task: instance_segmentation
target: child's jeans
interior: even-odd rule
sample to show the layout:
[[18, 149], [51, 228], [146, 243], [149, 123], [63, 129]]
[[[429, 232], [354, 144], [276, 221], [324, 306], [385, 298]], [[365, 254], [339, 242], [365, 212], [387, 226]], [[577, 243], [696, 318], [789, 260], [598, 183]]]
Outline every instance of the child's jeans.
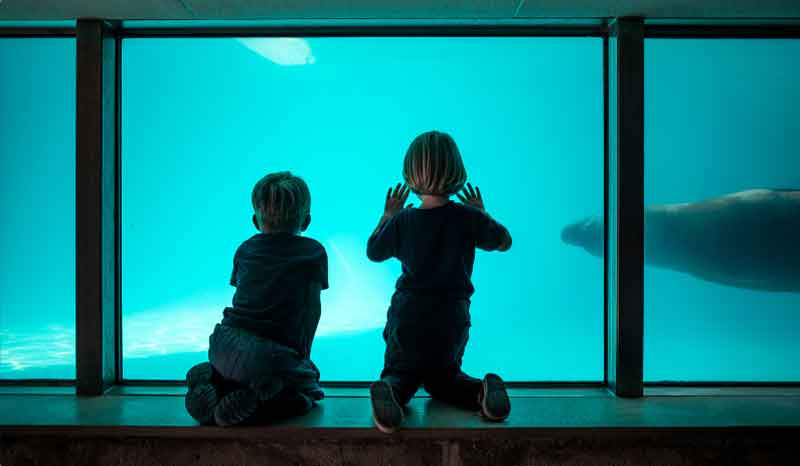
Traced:
[[470, 323], [468, 299], [432, 296], [418, 296], [398, 291], [393, 297], [383, 335], [386, 344], [385, 361], [381, 379], [391, 385], [398, 402], [402, 405], [407, 404], [421, 384], [433, 398], [467, 409], [480, 409], [478, 398], [481, 388], [481, 381], [466, 374], [461, 369], [461, 362], [468, 339]]
[[319, 385], [319, 372], [313, 362], [307, 359], [301, 359], [293, 349], [238, 328], [217, 324], [210, 338], [208, 355], [210, 363], [225, 380], [235, 386], [248, 387], [258, 391], [267, 390], [278, 385], [279, 391], [264, 406], [268, 408], [270, 418], [279, 418], [303, 414], [313, 407], [313, 402], [323, 398], [323, 393]]

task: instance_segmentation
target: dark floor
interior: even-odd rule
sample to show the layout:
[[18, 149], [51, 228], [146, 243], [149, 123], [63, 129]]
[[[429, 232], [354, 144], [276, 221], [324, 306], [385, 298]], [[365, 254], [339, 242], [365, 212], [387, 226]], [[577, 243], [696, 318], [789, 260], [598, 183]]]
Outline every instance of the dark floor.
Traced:
[[224, 429], [197, 426], [183, 409], [182, 387], [125, 387], [98, 398], [76, 398], [70, 388], [53, 389], [0, 387], [0, 465], [17, 465], [172, 464], [298, 464], [331, 465], [416, 464], [454, 466], [471, 464], [570, 465], [650, 464], [679, 465], [709, 464], [732, 465], [800, 464], [800, 389], [650, 389], [644, 399], [616, 399], [603, 389], [512, 389], [512, 414], [505, 423], [488, 424], [475, 414], [451, 408], [427, 397], [417, 397], [411, 403], [404, 431], [390, 437], [373, 429], [366, 389], [327, 389], [327, 398], [308, 416], [269, 426]]

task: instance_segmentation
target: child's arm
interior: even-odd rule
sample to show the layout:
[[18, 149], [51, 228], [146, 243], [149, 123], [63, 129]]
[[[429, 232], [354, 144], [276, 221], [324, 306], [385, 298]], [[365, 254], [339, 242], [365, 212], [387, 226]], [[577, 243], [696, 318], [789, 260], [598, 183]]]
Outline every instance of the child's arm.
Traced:
[[238, 263], [237, 259], [239, 254], [239, 250], [237, 247], [237, 250], [234, 255], [233, 264], [233, 266], [229, 283], [231, 286], [236, 287], [237, 285], [237, 281]]
[[511, 236], [508, 230], [502, 225], [491, 217], [486, 210], [480, 190], [477, 186], [473, 188], [474, 187], [468, 182], [466, 187], [462, 189], [462, 193], [455, 193], [462, 203], [469, 205], [479, 210], [484, 215], [476, 221], [476, 246], [487, 251], [497, 250], [502, 252], [510, 249], [512, 242]]
[[378, 224], [368, 240], [367, 249], [367, 255], [370, 260], [378, 262], [388, 259], [396, 254], [397, 236], [396, 228], [393, 228], [393, 224], [387, 225], [393, 216], [402, 210], [409, 193], [409, 188], [399, 183], [395, 186], [394, 190], [390, 187], [386, 196], [384, 212]]
[[[315, 324], [309, 337], [311, 338], [311, 342], [309, 342], [309, 349], [313, 346], [313, 342], [321, 315], [321, 290], [324, 288], [322, 284], [316, 281], [311, 281], [308, 286], [306, 298], [306, 312], [308, 312], [308, 318]], [[310, 354], [306, 355], [301, 355], [301, 357], [306, 358], [310, 357]]]
[[[321, 315], [321, 291], [329, 288], [328, 275], [328, 258], [324, 248], [320, 245], [321, 251], [319, 255], [320, 259], [317, 264], [310, 277], [306, 298], [306, 312], [308, 312], [307, 318], [315, 324], [309, 336], [312, 340], [309, 344], [309, 349], [313, 344], [313, 338], [316, 332]], [[310, 355], [301, 355], [305, 358], [310, 357]]]
[[497, 249], [498, 251], [503, 252], [509, 250], [512, 244], [512, 239], [509, 231], [502, 225], [498, 223], [498, 225], [502, 228], [503, 234], [503, 238], [500, 244]]

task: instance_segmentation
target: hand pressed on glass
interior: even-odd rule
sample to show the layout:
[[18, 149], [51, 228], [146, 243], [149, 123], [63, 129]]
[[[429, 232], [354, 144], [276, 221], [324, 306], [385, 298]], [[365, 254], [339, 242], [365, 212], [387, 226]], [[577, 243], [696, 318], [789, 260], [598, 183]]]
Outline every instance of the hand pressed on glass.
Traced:
[[477, 186], [473, 187], [470, 183], [466, 183], [466, 187], [462, 188], [462, 193], [456, 193], [456, 195], [461, 202], [465, 204], [479, 209], [480, 210], [485, 212], [485, 208], [480, 190]]
[[[390, 187], [387, 193], [384, 210], [384, 217], [389, 219], [405, 207], [403, 207], [409, 195], [410, 190], [408, 186], [404, 184], [398, 183], [394, 189]], [[412, 206], [412, 204], [407, 204], [407, 208]]]

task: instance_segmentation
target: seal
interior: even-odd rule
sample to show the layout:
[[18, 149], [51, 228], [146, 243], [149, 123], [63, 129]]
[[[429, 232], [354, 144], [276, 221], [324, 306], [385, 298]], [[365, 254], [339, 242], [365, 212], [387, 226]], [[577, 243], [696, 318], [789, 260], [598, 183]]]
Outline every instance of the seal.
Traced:
[[[689, 274], [707, 281], [740, 288], [776, 292], [800, 292], [800, 189], [753, 189], [693, 203], [674, 204], [650, 206], [645, 209], [645, 264]], [[603, 217], [593, 215], [562, 228], [561, 238], [564, 243], [581, 247], [594, 256], [603, 257]]]

